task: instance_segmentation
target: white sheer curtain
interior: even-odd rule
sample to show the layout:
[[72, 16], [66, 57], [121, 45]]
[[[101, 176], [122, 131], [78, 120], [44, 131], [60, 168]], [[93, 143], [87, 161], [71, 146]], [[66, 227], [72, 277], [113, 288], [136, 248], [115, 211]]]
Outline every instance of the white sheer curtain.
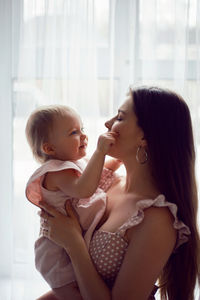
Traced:
[[[28, 115], [35, 107], [45, 104], [62, 103], [74, 107], [82, 117], [89, 136], [89, 154], [94, 148], [98, 134], [103, 131], [103, 122], [117, 110], [118, 105], [122, 102], [129, 85], [152, 84], [171, 88], [181, 93], [191, 108], [197, 154], [197, 176], [200, 181], [200, 149], [200, 104], [199, 100], [200, 90], [200, 2], [196, 0], [87, 0], [0, 0], [0, 30], [2, 54], [0, 59], [4, 67], [0, 69], [1, 87], [1, 139], [8, 147], [12, 141], [13, 154], [9, 151], [1, 151], [3, 170], [1, 175], [3, 205], [0, 211], [1, 228], [5, 224], [7, 229], [0, 231], [2, 245], [0, 263], [0, 298], [7, 300], [29, 300], [34, 299], [49, 288], [34, 268], [33, 244], [38, 234], [38, 222], [37, 209], [27, 202], [24, 195], [26, 181], [37, 166], [33, 159], [25, 139], [24, 130]], [[8, 136], [3, 129], [6, 124]], [[14, 185], [11, 191], [12, 177]], [[5, 283], [6, 275], [9, 280]]]

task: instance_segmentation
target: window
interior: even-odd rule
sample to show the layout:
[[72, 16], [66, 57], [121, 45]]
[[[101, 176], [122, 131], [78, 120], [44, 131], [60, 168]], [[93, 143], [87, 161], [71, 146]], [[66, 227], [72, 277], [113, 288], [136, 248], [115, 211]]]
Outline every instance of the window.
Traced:
[[[33, 243], [38, 234], [39, 224], [39, 219], [36, 214], [37, 210], [25, 198], [24, 191], [27, 180], [38, 165], [34, 160], [27, 144], [24, 132], [27, 118], [33, 109], [40, 105], [46, 104], [61, 103], [72, 106], [78, 110], [84, 121], [86, 129], [89, 135], [89, 154], [93, 152], [98, 134], [104, 130], [104, 121], [115, 112], [122, 101], [129, 85], [134, 84], [153, 84], [175, 89], [183, 95], [190, 106], [194, 130], [197, 154], [197, 181], [200, 182], [200, 105], [199, 98], [200, 90], [199, 86], [200, 74], [200, 40], [199, 3], [195, 0], [162, 0], [158, 1], [138, 0], [115, 1], [109, 0], [80, 1], [19, 0], [15, 1], [3, 0], [0, 4], [0, 38], [1, 50], [0, 63], [1, 107], [0, 114], [2, 145], [1, 154], [3, 170], [1, 175], [2, 191], [2, 208], [0, 212], [1, 228], [6, 228], [0, 233], [2, 242], [0, 268], [0, 276], [12, 276], [16, 279], [25, 278], [30, 281], [35, 280], [44, 288], [38, 274], [33, 272]], [[24, 300], [28, 299], [28, 284], [25, 292], [20, 293], [19, 300]]]

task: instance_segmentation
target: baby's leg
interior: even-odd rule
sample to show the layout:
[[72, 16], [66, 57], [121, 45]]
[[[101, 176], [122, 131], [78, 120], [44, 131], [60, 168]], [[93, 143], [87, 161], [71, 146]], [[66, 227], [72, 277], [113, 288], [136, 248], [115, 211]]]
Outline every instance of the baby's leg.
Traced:
[[54, 288], [53, 291], [58, 300], [82, 300], [78, 286], [76, 282], [72, 282], [72, 283], [66, 285], [59, 288]]

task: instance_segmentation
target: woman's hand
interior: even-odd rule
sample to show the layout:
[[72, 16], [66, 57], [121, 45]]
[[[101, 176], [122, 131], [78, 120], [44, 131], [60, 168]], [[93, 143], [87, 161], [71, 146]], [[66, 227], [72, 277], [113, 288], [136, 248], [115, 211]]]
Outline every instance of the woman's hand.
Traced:
[[39, 215], [43, 218], [42, 227], [43, 231], [43, 235], [64, 248], [70, 254], [83, 237], [82, 236], [82, 230], [80, 226], [79, 222], [71, 205], [70, 201], [67, 201], [65, 206], [67, 214], [67, 216], [59, 212], [52, 206], [44, 202], [40, 202], [39, 205], [43, 209]]

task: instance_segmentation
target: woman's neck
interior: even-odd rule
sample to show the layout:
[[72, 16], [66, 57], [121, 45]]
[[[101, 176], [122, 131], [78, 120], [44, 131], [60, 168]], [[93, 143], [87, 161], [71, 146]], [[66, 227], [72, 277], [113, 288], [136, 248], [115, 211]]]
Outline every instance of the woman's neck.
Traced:
[[136, 161], [131, 161], [133, 162], [128, 161], [130, 162], [125, 162], [124, 164], [126, 171], [126, 178], [125, 191], [128, 193], [133, 193], [139, 197], [148, 197], [153, 198], [157, 196], [160, 192], [155, 183], [150, 170], [149, 165], [148, 163], [144, 164], [140, 164]]

